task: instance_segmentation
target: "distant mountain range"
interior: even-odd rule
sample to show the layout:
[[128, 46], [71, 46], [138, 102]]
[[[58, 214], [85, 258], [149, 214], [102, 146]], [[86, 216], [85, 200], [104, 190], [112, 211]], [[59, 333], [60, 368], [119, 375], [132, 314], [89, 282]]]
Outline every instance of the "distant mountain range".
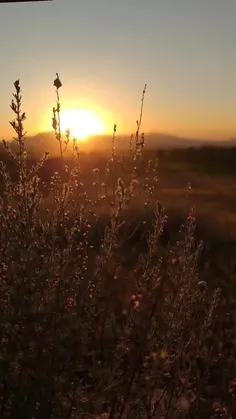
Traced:
[[[226, 147], [236, 147], [236, 138], [221, 140], [203, 140], [183, 138], [177, 136], [158, 133], [154, 133], [145, 135], [145, 148], [150, 149], [162, 149], [185, 148], [193, 147], [194, 148], [198, 148], [203, 146]], [[34, 155], [40, 155], [47, 151], [53, 156], [58, 155], [59, 148], [58, 147], [58, 143], [53, 132], [45, 132], [33, 136], [29, 136], [26, 140], [26, 144], [29, 154]], [[111, 136], [107, 135], [99, 135], [91, 137], [79, 142], [81, 151], [109, 151], [111, 148]], [[116, 148], [120, 150], [128, 150], [129, 148], [130, 136], [121, 135], [117, 135], [116, 140]], [[13, 149], [16, 144], [14, 140], [9, 142], [9, 143]], [[68, 151], [71, 152], [71, 144]]]

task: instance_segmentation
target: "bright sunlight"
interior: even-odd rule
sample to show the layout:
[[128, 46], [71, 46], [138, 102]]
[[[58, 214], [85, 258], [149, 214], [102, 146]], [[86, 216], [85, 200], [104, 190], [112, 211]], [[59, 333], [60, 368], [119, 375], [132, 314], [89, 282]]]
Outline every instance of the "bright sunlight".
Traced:
[[104, 133], [104, 128], [102, 122], [98, 116], [93, 112], [89, 110], [77, 109], [72, 110], [68, 110], [62, 111], [61, 116], [61, 130], [65, 132], [68, 129], [70, 129], [71, 137], [79, 139], [83, 139], [91, 135], [100, 134]]

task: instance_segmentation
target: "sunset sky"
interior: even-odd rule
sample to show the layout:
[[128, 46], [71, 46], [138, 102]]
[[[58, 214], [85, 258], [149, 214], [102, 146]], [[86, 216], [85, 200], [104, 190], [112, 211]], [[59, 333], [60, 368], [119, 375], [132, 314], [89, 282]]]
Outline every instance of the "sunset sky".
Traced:
[[12, 116], [9, 106], [14, 81], [19, 77], [23, 90], [24, 108], [28, 116], [26, 127], [29, 134], [51, 130], [51, 109], [54, 105], [55, 95], [53, 84], [55, 73], [59, 73], [63, 86], [60, 90], [62, 109], [89, 109], [103, 121], [107, 133], [112, 132], [113, 123], [117, 123], [119, 134], [134, 131], [139, 111], [141, 91], [146, 82], [148, 86], [145, 105], [143, 128], [145, 132], [163, 132], [192, 137], [220, 138], [236, 136], [236, 0], [55, 0], [51, 2], [0, 4], [0, 51], [1, 55], [0, 86], [0, 137], [11, 135], [12, 130], [8, 123]]

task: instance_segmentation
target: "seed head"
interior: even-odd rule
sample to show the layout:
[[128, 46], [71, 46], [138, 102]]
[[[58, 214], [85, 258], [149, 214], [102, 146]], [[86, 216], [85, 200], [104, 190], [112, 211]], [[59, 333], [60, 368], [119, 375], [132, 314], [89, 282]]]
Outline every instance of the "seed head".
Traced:
[[55, 80], [54, 81], [54, 86], [58, 89], [63, 86], [62, 85], [62, 84], [59, 78], [59, 76], [57, 72], [56, 75], [57, 76]]

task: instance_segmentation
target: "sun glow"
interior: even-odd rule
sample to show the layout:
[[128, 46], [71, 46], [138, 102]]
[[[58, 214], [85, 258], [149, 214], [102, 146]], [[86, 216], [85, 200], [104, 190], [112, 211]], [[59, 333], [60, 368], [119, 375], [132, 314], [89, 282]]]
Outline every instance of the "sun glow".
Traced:
[[99, 117], [93, 112], [89, 110], [77, 109], [72, 110], [68, 110], [62, 111], [61, 116], [61, 130], [65, 132], [69, 128], [71, 137], [78, 139], [84, 139], [90, 135], [103, 134], [104, 130], [103, 124]]

